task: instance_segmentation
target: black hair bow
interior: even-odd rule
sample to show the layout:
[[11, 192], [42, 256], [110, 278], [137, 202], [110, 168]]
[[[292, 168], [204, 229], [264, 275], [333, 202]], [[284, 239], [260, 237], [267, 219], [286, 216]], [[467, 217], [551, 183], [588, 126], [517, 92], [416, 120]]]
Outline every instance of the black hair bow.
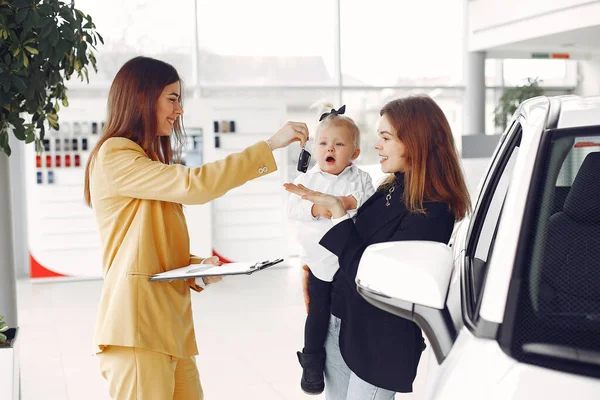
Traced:
[[323, 113], [318, 120], [321, 121], [327, 117], [331, 115], [340, 115], [345, 113], [345, 105], [343, 105], [337, 110], [336, 111], [333, 107], [330, 112]]

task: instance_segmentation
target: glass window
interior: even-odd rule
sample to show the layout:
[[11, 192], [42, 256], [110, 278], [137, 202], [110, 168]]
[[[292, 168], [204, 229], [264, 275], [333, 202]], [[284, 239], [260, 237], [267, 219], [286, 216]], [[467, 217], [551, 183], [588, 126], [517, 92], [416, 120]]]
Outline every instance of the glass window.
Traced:
[[597, 138], [591, 137], [593, 138], [578, 138], [562, 164], [559, 175], [557, 179], [556, 186], [563, 187], [570, 187], [572, 184], [584, 160], [590, 153], [599, 151], [600, 142]]
[[539, 59], [505, 59], [503, 64], [504, 82], [504, 86], [514, 86], [521, 85], [527, 82], [527, 78], [537, 78], [541, 81], [539, 86], [576, 86], [577, 82], [577, 62], [573, 60]]
[[493, 87], [503, 86], [503, 60], [499, 59], [485, 58], [485, 80], [486, 86]]
[[[195, 75], [193, 69], [194, 45], [194, 19], [185, 16], [193, 15], [194, 0], [179, 0], [176, 7], [166, 7], [164, 2], [145, 0], [124, 1], [120, 0], [77, 0], [74, 7], [92, 16], [98, 31], [104, 38], [105, 44], [98, 46], [98, 73], [89, 73], [90, 82], [108, 86], [121, 66], [128, 60], [139, 55], [150, 56], [174, 64], [186, 84], [195, 84]], [[70, 88], [86, 88], [85, 84], [81, 84], [78, 80], [72, 79], [69, 83]]]
[[[502, 95], [503, 91], [501, 88], [487, 88], [486, 91], [485, 119], [485, 134], [502, 134], [504, 130], [502, 126], [496, 126], [494, 119], [495, 119], [495, 109], [499, 103], [499, 100]], [[506, 123], [510, 123], [510, 119], [508, 119]]]
[[600, 132], [594, 132], [595, 136], [578, 136], [576, 130], [554, 131], [544, 165], [535, 172], [541, 180], [535, 196], [535, 208], [523, 225], [531, 227], [522, 264], [517, 266], [513, 282], [522, 284], [516, 308], [506, 311], [514, 321], [510, 336], [511, 353], [519, 360], [566, 371], [600, 376], [600, 277], [600, 209], [598, 201], [600, 191]]
[[510, 129], [514, 132], [508, 138], [504, 148], [498, 155], [494, 162], [493, 169], [486, 179], [482, 193], [474, 215], [467, 253], [468, 258], [466, 276], [469, 290], [467, 300], [470, 317], [474, 319], [479, 303], [487, 269], [487, 263], [491, 255], [504, 202], [509, 186], [518, 154], [522, 127], [518, 124]]
[[288, 2], [273, 0], [240, 1], [236, 0], [198, 0], [198, 32], [200, 80], [202, 84], [213, 85], [313, 85], [330, 85], [335, 83], [334, 55], [335, 51], [335, 30], [336, 10], [334, 0], [306, 0], [299, 2]]
[[421, 1], [399, 0], [372, 0], [368, 2], [341, 2], [341, 61], [344, 85], [412, 86], [410, 85], [439, 86], [460, 84], [462, 80], [463, 30], [463, 0], [427, 0]]

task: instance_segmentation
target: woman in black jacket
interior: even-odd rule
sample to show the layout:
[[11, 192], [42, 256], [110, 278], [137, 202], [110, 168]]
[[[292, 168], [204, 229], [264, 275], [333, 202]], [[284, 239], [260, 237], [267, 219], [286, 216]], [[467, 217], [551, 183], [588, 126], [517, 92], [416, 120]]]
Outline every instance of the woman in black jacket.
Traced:
[[455, 221], [461, 220], [471, 206], [450, 127], [441, 109], [432, 99], [426, 96], [413, 96], [392, 101], [382, 108], [375, 148], [379, 154], [382, 171], [390, 174], [377, 191], [358, 211], [354, 224], [337, 197], [313, 191], [307, 187], [285, 184], [287, 190], [330, 210], [334, 225], [319, 242], [338, 257], [340, 268], [334, 280], [329, 333], [326, 344], [326, 360], [325, 371], [327, 400], [392, 400], [396, 392], [411, 392], [424, 343], [420, 330], [416, 324], [381, 310], [367, 303], [356, 291], [355, 279], [360, 259], [367, 246], [376, 243], [406, 240], [424, 240], [448, 243]]

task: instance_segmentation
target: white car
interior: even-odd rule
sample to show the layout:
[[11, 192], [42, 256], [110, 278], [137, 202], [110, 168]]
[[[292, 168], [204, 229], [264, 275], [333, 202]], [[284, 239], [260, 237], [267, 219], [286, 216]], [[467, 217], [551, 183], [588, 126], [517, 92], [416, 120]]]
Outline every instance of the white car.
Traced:
[[430, 400], [549, 399], [600, 400], [600, 97], [563, 96], [554, 98], [540, 97], [525, 102], [519, 107], [511, 124], [502, 136], [480, 185], [473, 212], [457, 227], [451, 246], [430, 242], [393, 242], [369, 246], [362, 257], [356, 280], [358, 292], [371, 304], [417, 323], [429, 340], [434, 357], [429, 360], [436, 366], [428, 370], [426, 399]]

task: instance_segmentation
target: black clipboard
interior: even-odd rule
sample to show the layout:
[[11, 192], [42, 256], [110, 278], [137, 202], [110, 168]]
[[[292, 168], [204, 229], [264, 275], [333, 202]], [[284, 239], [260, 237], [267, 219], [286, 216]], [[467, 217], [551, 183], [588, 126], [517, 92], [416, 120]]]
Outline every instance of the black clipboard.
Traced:
[[216, 266], [208, 264], [195, 264], [157, 274], [150, 277], [148, 281], [169, 281], [183, 279], [196, 278], [214, 276], [243, 275], [249, 275], [267, 268], [282, 262], [285, 259], [280, 259], [260, 261], [256, 262], [239, 262], [224, 264], [221, 266]]

